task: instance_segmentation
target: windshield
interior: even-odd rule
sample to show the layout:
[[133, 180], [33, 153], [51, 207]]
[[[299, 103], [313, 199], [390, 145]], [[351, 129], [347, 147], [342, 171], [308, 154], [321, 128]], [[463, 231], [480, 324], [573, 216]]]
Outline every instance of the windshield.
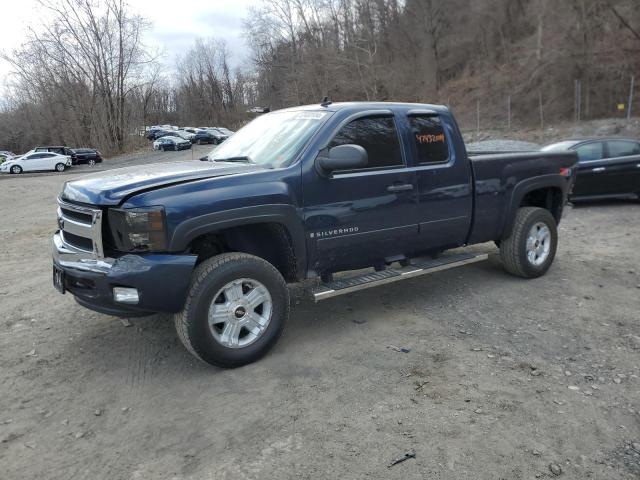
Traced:
[[287, 111], [285, 112], [275, 112], [259, 117], [248, 124], [215, 149], [209, 153], [208, 159], [218, 161], [223, 161], [226, 159], [241, 160], [271, 168], [277, 168], [285, 166], [292, 162], [306, 143], [328, 117], [330, 112], [322, 111]]

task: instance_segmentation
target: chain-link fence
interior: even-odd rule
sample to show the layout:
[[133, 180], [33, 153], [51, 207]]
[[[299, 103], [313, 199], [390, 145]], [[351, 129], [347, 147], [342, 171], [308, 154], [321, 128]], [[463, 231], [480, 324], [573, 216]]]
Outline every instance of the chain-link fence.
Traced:
[[640, 75], [595, 84], [576, 79], [569, 85], [557, 85], [552, 89], [530, 89], [524, 92], [496, 92], [480, 95], [468, 94], [463, 100], [452, 97], [441, 99], [454, 112], [462, 130], [468, 132], [487, 130], [500, 130], [543, 129], [551, 125], [564, 122], [577, 122], [607, 118], [629, 119], [634, 116], [640, 116]]

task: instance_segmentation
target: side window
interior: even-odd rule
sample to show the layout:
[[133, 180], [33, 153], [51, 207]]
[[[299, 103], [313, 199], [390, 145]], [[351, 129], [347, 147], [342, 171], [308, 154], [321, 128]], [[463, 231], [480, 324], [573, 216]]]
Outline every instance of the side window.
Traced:
[[343, 127], [337, 134], [329, 145], [329, 149], [339, 145], [352, 144], [360, 145], [368, 152], [368, 169], [377, 169], [403, 166], [403, 163], [399, 140], [394, 121], [392, 116], [377, 116], [375, 117], [365, 117], [354, 120]]
[[435, 116], [410, 116], [409, 121], [416, 147], [418, 158], [418, 163], [423, 164], [443, 163], [448, 161], [449, 157], [449, 149], [443, 126], [439, 117]]
[[579, 161], [599, 160], [603, 158], [603, 142], [594, 142], [582, 145], [575, 149], [578, 155]]
[[623, 157], [635, 155], [640, 155], [640, 144], [636, 142], [628, 141], [608, 141], [608, 157], [610, 158]]

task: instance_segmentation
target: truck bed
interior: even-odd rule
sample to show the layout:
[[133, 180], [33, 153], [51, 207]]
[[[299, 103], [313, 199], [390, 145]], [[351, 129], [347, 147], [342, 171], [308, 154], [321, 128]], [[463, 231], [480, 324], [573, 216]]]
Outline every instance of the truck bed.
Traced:
[[511, 211], [519, 205], [525, 188], [539, 183], [549, 185], [549, 181], [561, 191], [568, 187], [570, 171], [577, 165], [577, 157], [575, 153], [569, 152], [554, 153], [534, 151], [536, 152], [509, 152], [473, 154], [469, 156], [474, 181], [475, 195], [473, 220], [468, 243], [479, 243], [499, 239], [504, 229], [506, 221]]

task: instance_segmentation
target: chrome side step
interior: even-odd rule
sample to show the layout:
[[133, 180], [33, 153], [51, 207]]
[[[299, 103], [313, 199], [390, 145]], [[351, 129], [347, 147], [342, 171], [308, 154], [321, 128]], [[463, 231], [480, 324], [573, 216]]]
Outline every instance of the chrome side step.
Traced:
[[329, 298], [406, 279], [461, 266], [486, 260], [489, 254], [464, 253], [444, 254], [434, 259], [428, 257], [412, 259], [410, 266], [396, 268], [391, 268], [378, 272], [373, 272], [339, 279], [320, 285], [311, 292], [316, 302]]

